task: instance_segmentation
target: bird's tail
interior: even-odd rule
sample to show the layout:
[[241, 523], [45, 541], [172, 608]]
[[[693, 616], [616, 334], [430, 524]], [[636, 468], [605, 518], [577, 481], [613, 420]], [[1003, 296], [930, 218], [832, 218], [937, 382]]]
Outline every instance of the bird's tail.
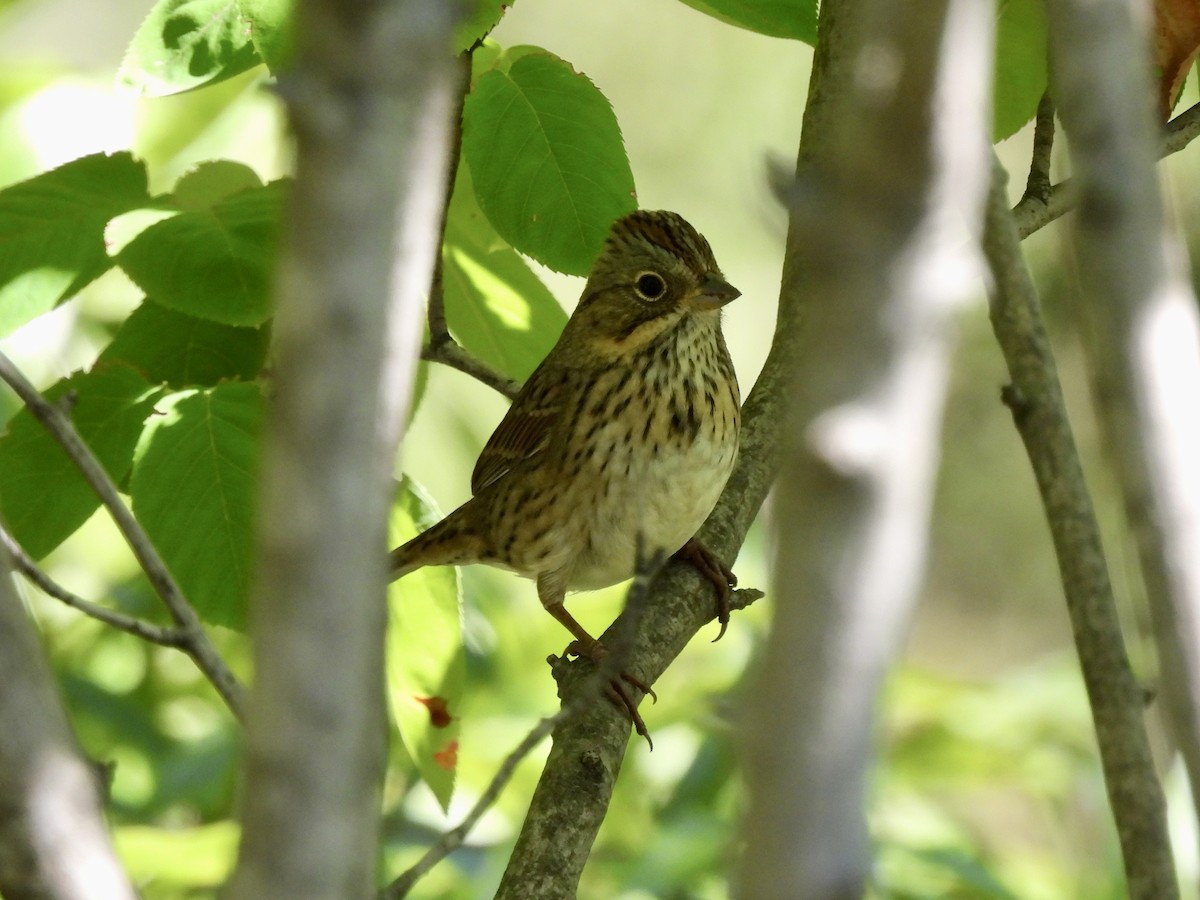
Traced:
[[450, 565], [464, 565], [480, 561], [484, 554], [484, 543], [460, 514], [461, 508], [404, 544], [390, 551], [390, 579], [394, 581], [423, 566]]

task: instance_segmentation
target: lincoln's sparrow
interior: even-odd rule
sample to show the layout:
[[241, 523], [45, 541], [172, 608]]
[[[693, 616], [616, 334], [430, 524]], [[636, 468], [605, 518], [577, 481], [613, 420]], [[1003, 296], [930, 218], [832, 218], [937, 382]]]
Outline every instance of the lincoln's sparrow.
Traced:
[[[595, 589], [633, 576], [638, 549], [686, 554], [717, 587], [721, 637], [728, 621], [732, 572], [693, 537], [725, 486], [738, 450], [739, 389], [720, 326], [720, 308], [741, 294], [724, 280], [706, 240], [680, 216], [666, 211], [639, 211], [618, 219], [590, 273], [581, 300], [555, 346], [530, 377], [480, 455], [471, 480], [473, 497], [437, 524], [391, 553], [394, 579], [425, 565], [488, 563], [535, 579], [542, 604], [576, 638], [570, 650], [599, 659], [607, 652], [562, 606], [567, 589]], [[640, 734], [645, 727], [619, 680], [610, 691], [625, 706]], [[649, 692], [640, 681], [622, 673], [623, 679]]]

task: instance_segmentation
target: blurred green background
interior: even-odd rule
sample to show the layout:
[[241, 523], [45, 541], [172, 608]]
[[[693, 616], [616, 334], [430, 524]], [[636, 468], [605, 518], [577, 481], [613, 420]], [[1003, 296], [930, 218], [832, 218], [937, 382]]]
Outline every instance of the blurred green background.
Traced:
[[[1118, 898], [1124, 895], [1118, 853], [1046, 528], [1021, 445], [999, 398], [1005, 370], [990, 335], [983, 294], [963, 298], [960, 345], [949, 399], [928, 575], [903, 658], [887, 688], [869, 816], [878, 850], [875, 892], [880, 897]], [[708, 237], [727, 276], [744, 294], [726, 315], [726, 332], [745, 393], [762, 365], [773, 324], [786, 217], [768, 187], [768, 165], [794, 159], [811, 60], [807, 46], [737, 30], [671, 0], [518, 0], [491, 37], [502, 45], [541, 44], [587, 74], [611, 101], [621, 124], [643, 207], [677, 209]], [[211, 897], [233, 861], [238, 729], [185, 658], [113, 632], [26, 590], [86, 752], [114, 765], [111, 814], [121, 852], [148, 898]], [[243, 160], [265, 180], [288, 172], [289, 150], [279, 104], [258, 72], [186, 95], [144, 100], [113, 90], [114, 71], [150, 0], [6, 0], [0, 3], [0, 188], [89, 152], [131, 148], [149, 164], [152, 190], [164, 190], [200, 160]], [[724, 898], [744, 796], [735, 758], [739, 699], [770, 620], [768, 599], [738, 616], [720, 644], [697, 640], [656, 686], [661, 700], [645, 712], [657, 749], [634, 742], [579, 896]], [[395, 874], [470, 806], [510, 748], [557, 703], [544, 658], [565, 644], [560, 627], [541, 612], [531, 584], [476, 567], [464, 572], [468, 673], [456, 795], [447, 817], [398, 752], [388, 780], [383, 878]], [[1071, 409], [1101, 509], [1110, 559], [1138, 673], [1149, 687], [1156, 678], [1132, 549], [1101, 462], [1066, 299], [1071, 277], [1056, 225], [1026, 242], [1051, 320]], [[467, 499], [473, 459], [504, 411], [504, 399], [456, 372], [435, 367], [404, 447], [403, 469], [426, 487], [445, 511]], [[16, 332], [1, 345], [42, 386], [90, 362], [137, 300], [137, 292], [115, 269], [78, 298]], [[470, 898], [491, 896], [539, 772], [544, 746], [530, 758], [463, 848], [420, 883], [416, 897]], [[98, 515], [51, 557], [46, 566], [67, 587], [138, 613], [155, 603], [112, 527]], [[1184, 777], [1161, 730], [1155, 730], [1156, 751], [1167, 781], [1185, 897], [1197, 897], [1197, 837]], [[1195, 151], [1185, 151], [1165, 165], [1165, 183], [1180, 221], [1194, 227]], [[620, 608], [621, 589], [573, 598], [572, 609], [587, 627], [602, 630]], [[737, 560], [742, 585], [767, 587], [767, 543], [759, 525]], [[1017, 182], [1022, 182], [1031, 141], [1027, 129], [999, 147]], [[218, 630], [217, 643], [243, 674], [249, 657], [242, 636]], [[582, 281], [544, 272], [554, 293], [569, 311]], [[16, 403], [3, 392], [0, 413], [7, 419]]]

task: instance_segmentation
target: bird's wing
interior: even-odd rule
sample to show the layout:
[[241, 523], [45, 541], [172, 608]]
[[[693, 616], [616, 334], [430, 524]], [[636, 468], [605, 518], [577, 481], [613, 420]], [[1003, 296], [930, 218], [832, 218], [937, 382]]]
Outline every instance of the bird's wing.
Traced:
[[473, 472], [471, 481], [472, 495], [476, 494], [506, 474], [516, 463], [540, 453], [549, 445], [555, 425], [560, 419], [567, 390], [565, 383], [560, 377], [565, 374], [543, 365], [530, 377], [481, 452]]

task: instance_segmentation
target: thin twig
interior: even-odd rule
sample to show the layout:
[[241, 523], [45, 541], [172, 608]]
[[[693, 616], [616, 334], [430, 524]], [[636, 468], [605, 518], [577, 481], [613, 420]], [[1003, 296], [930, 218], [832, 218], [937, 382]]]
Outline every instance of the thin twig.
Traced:
[[183, 629], [157, 625], [129, 615], [121, 613], [80, 597], [57, 583], [38, 565], [6, 530], [0, 527], [0, 542], [6, 549], [16, 569], [31, 582], [46, 594], [98, 621], [152, 643], [168, 647], [181, 648], [186, 642], [186, 635]]
[[1024, 194], [1022, 199], [1029, 198], [1046, 203], [1052, 187], [1050, 177], [1051, 160], [1055, 134], [1055, 109], [1048, 91], [1041, 99], [1036, 114], [1031, 163]]
[[[1035, 197], [1027, 194], [1011, 210], [1021, 241], [1073, 209], [1075, 204], [1074, 187], [1070, 178], [1052, 186], [1044, 197]], [[1180, 151], [1200, 135], [1200, 102], [1179, 115], [1166, 126], [1166, 134], [1159, 150], [1160, 159]]]
[[68, 416], [57, 406], [49, 402], [24, 376], [6, 355], [0, 352], [0, 379], [8, 384], [64, 450], [108, 510], [154, 589], [186, 638], [177, 646], [189, 655], [215, 688], [235, 716], [241, 719], [244, 711], [244, 690], [209, 640], [195, 611], [185, 597], [153, 544], [121, 497], [116, 485], [79, 434]]
[[449, 164], [438, 231], [443, 236], [436, 257], [429, 295], [427, 316], [431, 347], [438, 348], [451, 339], [445, 312], [443, 278], [443, 248], [450, 205], [456, 183], [462, 148], [462, 121], [465, 99], [470, 87], [473, 54], [475, 44], [457, 58], [459, 83], [456, 88], [457, 100], [452, 116], [452, 126], [449, 151]]
[[549, 735], [557, 724], [575, 712], [575, 705], [566, 705], [555, 715], [541, 719], [505, 759], [496, 772], [487, 788], [459, 825], [442, 835], [415, 864], [405, 871], [379, 893], [380, 900], [398, 900], [405, 897], [419, 879], [429, 872], [438, 862], [462, 845], [467, 835], [488, 809], [493, 805], [521, 762], [543, 739]]
[[521, 387], [519, 382], [504, 375], [466, 350], [451, 337], [447, 335], [442, 343], [428, 346], [422, 349], [421, 358], [427, 361], [439, 362], [466, 374], [499, 392], [510, 399], [515, 399]]

